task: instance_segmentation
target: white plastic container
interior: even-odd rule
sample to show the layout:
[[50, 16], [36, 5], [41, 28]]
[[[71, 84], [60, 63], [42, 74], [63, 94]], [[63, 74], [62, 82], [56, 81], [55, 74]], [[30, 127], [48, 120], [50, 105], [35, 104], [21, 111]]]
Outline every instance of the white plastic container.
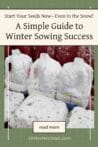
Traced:
[[[28, 81], [29, 75], [30, 67], [32, 63], [32, 59], [29, 56], [22, 53], [17, 49], [16, 50], [12, 50], [12, 55], [8, 56], [5, 60], [5, 83], [8, 87], [9, 84], [9, 88], [12, 90], [21, 91], [25, 91], [26, 89], [27, 79]], [[9, 62], [11, 65], [11, 70], [9, 73]], [[16, 86], [16, 90], [15, 88]]]
[[56, 98], [65, 102], [68, 102], [68, 98], [69, 99], [69, 103], [72, 102], [73, 102], [73, 103], [78, 105], [80, 102], [80, 106], [81, 105], [85, 107], [89, 104], [88, 103], [90, 96], [92, 83], [93, 77], [93, 70], [91, 66], [84, 62], [85, 61], [81, 58], [75, 58], [74, 62], [71, 62], [64, 64], [58, 78], [57, 87], [57, 94]]
[[37, 90], [42, 92], [47, 96], [54, 98], [55, 98], [56, 89], [57, 85], [56, 86], [57, 82], [57, 78], [61, 70], [61, 65], [59, 64], [60, 63], [51, 58], [48, 54], [43, 53], [39, 56], [41, 57], [37, 59], [34, 63], [31, 68], [30, 75], [29, 83], [28, 84], [28, 90], [30, 95], [33, 91], [33, 90]]

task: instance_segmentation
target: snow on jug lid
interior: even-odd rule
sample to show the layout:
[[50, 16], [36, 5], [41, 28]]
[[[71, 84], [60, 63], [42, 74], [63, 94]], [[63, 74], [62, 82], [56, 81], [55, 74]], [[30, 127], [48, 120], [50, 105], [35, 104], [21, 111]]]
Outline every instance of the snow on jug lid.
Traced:
[[20, 50], [18, 49], [14, 49], [16, 50], [12, 50], [12, 55], [17, 55], [21, 54]]

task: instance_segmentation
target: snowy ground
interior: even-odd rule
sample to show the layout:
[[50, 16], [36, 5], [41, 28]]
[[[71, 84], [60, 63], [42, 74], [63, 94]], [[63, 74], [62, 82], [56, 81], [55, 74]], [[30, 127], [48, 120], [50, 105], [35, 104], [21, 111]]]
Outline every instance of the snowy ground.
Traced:
[[[24, 98], [23, 94], [10, 91], [9, 91], [5, 89], [5, 122], [9, 121], [9, 126], [12, 128], [31, 128], [32, 126], [32, 121], [66, 121], [67, 123], [67, 128], [94, 128], [94, 111], [88, 110], [84, 109], [86, 108], [79, 107], [75, 107], [73, 110], [69, 112], [65, 103], [61, 101], [55, 100], [55, 99], [44, 96], [43, 93], [38, 92], [34, 92], [32, 95], [24, 99]], [[9, 108], [8, 105], [8, 97], [9, 99]], [[9, 118], [8, 115], [8, 109], [10, 113], [9, 114]]]

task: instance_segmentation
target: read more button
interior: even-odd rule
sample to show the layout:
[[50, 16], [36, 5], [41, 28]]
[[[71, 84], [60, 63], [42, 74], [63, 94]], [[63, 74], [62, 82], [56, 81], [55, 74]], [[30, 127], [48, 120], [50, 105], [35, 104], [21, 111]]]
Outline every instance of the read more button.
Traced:
[[33, 122], [33, 133], [65, 133], [65, 122]]

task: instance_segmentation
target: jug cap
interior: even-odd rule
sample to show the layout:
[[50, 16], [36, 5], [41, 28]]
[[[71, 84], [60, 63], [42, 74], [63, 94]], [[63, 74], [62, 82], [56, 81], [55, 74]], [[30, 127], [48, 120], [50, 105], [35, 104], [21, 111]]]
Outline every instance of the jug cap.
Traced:
[[19, 55], [21, 53], [19, 49], [14, 49], [16, 50], [12, 50], [12, 55]]

